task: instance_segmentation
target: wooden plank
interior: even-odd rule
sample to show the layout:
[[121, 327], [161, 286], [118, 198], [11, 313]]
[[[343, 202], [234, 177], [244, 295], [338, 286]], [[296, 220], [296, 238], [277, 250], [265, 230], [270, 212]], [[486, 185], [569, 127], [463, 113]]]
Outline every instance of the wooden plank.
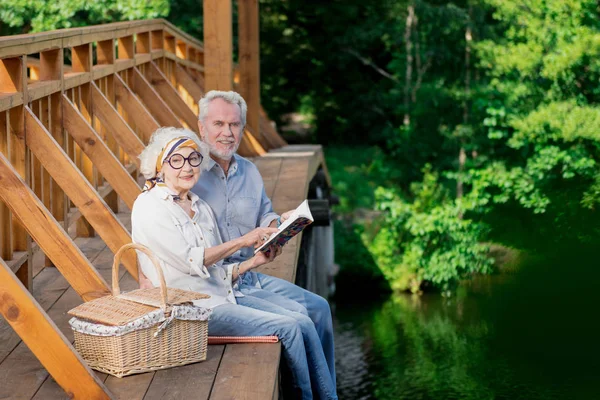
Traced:
[[[102, 198], [80, 172], [67, 155], [35, 117], [32, 113], [28, 112], [26, 120], [28, 133], [27, 143], [32, 152], [43, 161], [45, 167], [93, 227], [100, 235], [114, 253], [125, 244], [131, 243], [131, 237], [128, 231], [116, 218], [111, 210]], [[123, 263], [131, 274], [137, 279], [137, 262], [133, 251], [123, 256]], [[125, 174], [129, 180], [133, 180], [124, 168]], [[135, 189], [140, 193], [142, 192], [134, 181]], [[64, 101], [68, 101], [65, 96]]]
[[106, 145], [104, 142], [78, 111], [66, 96], [63, 96], [63, 122], [65, 128], [76, 141], [98, 170], [107, 180], [123, 200], [129, 209], [132, 209], [134, 201], [141, 192], [139, 186], [127, 172], [123, 166]]
[[246, 400], [271, 399], [277, 385], [281, 348], [281, 344], [250, 343], [246, 344], [227, 345], [214, 384], [210, 400]]
[[81, 358], [45, 312], [22, 284], [17, 279], [4, 262], [0, 259], [0, 294], [3, 301], [0, 305], [0, 312], [59, 384], [72, 398], [89, 399], [111, 399], [110, 395], [105, 387]]
[[86, 301], [106, 295], [110, 293], [108, 286], [89, 262], [75, 245], [68, 235], [39, 200], [4, 156], [0, 154], [0, 197], [10, 207], [13, 214], [19, 218], [29, 233], [44, 252], [58, 268], [76, 291]]
[[135, 164], [139, 167], [139, 161], [138, 157], [145, 147], [143, 143], [131, 129], [117, 111], [94, 83], [92, 85], [92, 106], [94, 115], [100, 120], [104, 127], [110, 131], [112, 136], [128, 155]]
[[[217, 346], [208, 346], [206, 360], [202, 362], [188, 365], [181, 367], [167, 369], [156, 372], [144, 400], [167, 400], [190, 399], [208, 399], [218, 369], [222, 359], [225, 346], [219, 345]], [[109, 387], [111, 382], [107, 382]]]
[[154, 115], [161, 126], [183, 127], [174, 113], [154, 89], [137, 68], [133, 68], [133, 90], [141, 99], [151, 114]]
[[270, 148], [269, 143], [262, 135], [260, 128], [260, 55], [259, 28], [259, 4], [258, 0], [238, 0], [238, 34], [239, 38], [238, 43], [239, 50], [238, 59], [240, 77], [238, 87], [240, 93], [246, 101], [248, 107], [247, 114], [247, 125], [253, 133], [258, 142], [266, 149]]
[[[56, 268], [44, 268], [34, 279], [34, 289], [33, 294], [39, 305], [46, 311], [50, 308], [63, 293], [70, 287], [68, 283]], [[4, 319], [0, 319], [0, 363], [6, 358], [21, 341], [20, 337]]]
[[306, 197], [311, 177], [308, 176], [308, 169], [310, 161], [310, 157], [304, 157], [300, 158], [283, 158], [280, 177], [272, 198], [273, 206], [275, 211], [281, 213], [296, 208]]
[[114, 76], [115, 97], [119, 104], [134, 122], [136, 126], [140, 131], [144, 140], [143, 141], [147, 144], [153, 132], [157, 130], [160, 126], [153, 116], [133, 92], [132, 92], [119, 75]]
[[153, 61], [149, 66], [150, 77], [150, 83], [173, 112], [181, 118], [181, 120], [187, 124], [189, 129], [197, 133], [198, 131], [197, 117], [192, 110], [182, 98], [177, 91], [171, 84]]
[[263, 179], [266, 194], [270, 198], [272, 198], [274, 191], [280, 175], [281, 167], [283, 161], [281, 158], [261, 157], [253, 160], [261, 175]]
[[233, 89], [233, 69], [232, 0], [203, 0], [204, 59], [205, 91], [218, 90], [229, 91]]
[[[65, 149], [65, 141], [64, 132], [62, 124], [62, 108], [60, 102], [61, 94], [58, 93], [51, 96], [50, 101], [51, 106], [50, 125], [50, 131], [54, 139], [61, 148]], [[52, 200], [51, 210], [54, 217], [58, 220], [65, 220], [67, 212], [65, 194], [57, 183], [53, 181], [52, 188], [52, 192], [51, 196]]]
[[204, 94], [203, 90], [200, 86], [189, 74], [185, 69], [178, 64], [176, 64], [175, 71], [176, 80], [181, 86], [185, 87], [186, 91], [190, 94], [197, 104]]

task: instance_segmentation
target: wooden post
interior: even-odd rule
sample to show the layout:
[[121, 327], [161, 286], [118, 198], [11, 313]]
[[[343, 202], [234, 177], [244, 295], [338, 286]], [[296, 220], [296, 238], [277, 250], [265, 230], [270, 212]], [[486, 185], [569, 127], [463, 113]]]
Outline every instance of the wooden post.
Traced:
[[238, 86], [240, 94], [244, 97], [248, 105], [247, 118], [247, 124], [257, 140], [266, 148], [268, 148], [268, 143], [262, 135], [260, 129], [260, 73], [259, 56], [260, 52], [259, 47], [259, 7], [258, 0], [238, 0], [239, 46], [239, 63], [240, 81]]
[[[97, 53], [97, 64], [102, 65], [107, 65], [114, 64], [115, 60], [115, 52], [114, 39], [107, 40], [98, 42]], [[105, 94], [111, 104], [115, 104], [114, 97], [114, 78], [115, 74], [111, 74], [105, 77], [106, 89]], [[118, 204], [119, 204], [117, 192], [113, 191], [104, 199], [114, 212], [118, 212]], [[109, 134], [107, 137], [107, 144], [113, 153], [118, 156], [119, 152], [118, 145], [115, 136]], [[92, 97], [92, 102], [93, 114], [95, 114], [94, 107], [94, 100]]]
[[233, 59], [232, 54], [233, 50], [232, 33], [232, 0], [203, 0], [204, 14], [203, 13], [204, 30], [204, 59], [205, 91], [218, 90], [229, 91], [233, 89]]
[[16, 278], [4, 261], [0, 259], [0, 311], [3, 316], [66, 393], [68, 398], [83, 399], [108, 399], [113, 398], [106, 388], [96, 375], [81, 358], [58, 328], [23, 285]]
[[[10, 133], [9, 137], [10, 149], [10, 160], [16, 171], [25, 182], [30, 182], [30, 154], [26, 147], [25, 142], [24, 105], [11, 108], [8, 112], [8, 126]], [[25, 251], [29, 252], [28, 259], [20, 268], [16, 273], [21, 282], [30, 290], [32, 289], [32, 268], [30, 263], [31, 257], [30, 247], [31, 240], [28, 236], [24, 227], [13, 212], [12, 218], [13, 234], [13, 251]], [[17, 58], [6, 60], [5, 66], [10, 77], [10, 87], [7, 89], [23, 93], [23, 104], [27, 103], [28, 99], [27, 92], [26, 55], [21, 58]]]
[[[92, 60], [92, 53], [91, 44], [89, 43], [83, 45], [74, 47], [72, 49], [73, 72], [91, 72]], [[79, 110], [91, 124], [91, 96], [89, 82], [76, 88], [79, 93]], [[82, 171], [84, 175], [96, 188], [97, 182], [94, 171], [94, 166], [91, 160], [81, 151], [78, 153], [82, 163]], [[80, 218], [77, 222], [77, 235], [83, 237], [93, 237], [95, 234], [91, 224], [84, 218]]]

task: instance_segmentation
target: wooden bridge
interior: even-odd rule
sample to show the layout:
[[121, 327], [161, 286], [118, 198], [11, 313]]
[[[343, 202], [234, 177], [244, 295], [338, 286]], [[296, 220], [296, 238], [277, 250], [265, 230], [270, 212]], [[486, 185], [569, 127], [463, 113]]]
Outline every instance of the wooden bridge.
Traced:
[[[108, 294], [113, 253], [130, 239], [130, 209], [141, 190], [137, 158], [153, 131], [162, 126], [187, 127], [197, 132], [197, 103], [206, 89], [237, 90], [248, 100], [248, 126], [238, 153], [253, 159], [264, 178], [266, 190], [278, 213], [293, 208], [308, 196], [309, 183], [319, 169], [326, 171], [320, 146], [289, 146], [277, 133], [260, 105], [258, 43], [258, 2], [239, 0], [239, 66], [233, 66], [231, 1], [204, 0], [204, 44], [179, 30], [164, 20], [137, 21], [0, 38], [0, 311], [4, 318], [0, 320], [0, 398], [31, 399], [81, 398], [166, 399], [172, 398], [227, 399], [269, 399], [279, 397], [278, 372], [281, 349], [279, 344], [210, 345], [206, 362], [119, 379], [90, 370], [74, 350], [66, 312], [78, 304]], [[266, 266], [262, 271], [294, 282], [302, 239], [291, 240], [277, 261]], [[137, 262], [133, 254], [125, 258], [120, 280], [122, 289], [137, 288]]]

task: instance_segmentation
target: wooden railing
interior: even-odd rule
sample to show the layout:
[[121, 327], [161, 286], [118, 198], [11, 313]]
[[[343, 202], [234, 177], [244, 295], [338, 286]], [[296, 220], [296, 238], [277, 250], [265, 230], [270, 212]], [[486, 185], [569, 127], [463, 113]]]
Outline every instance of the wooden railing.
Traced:
[[[31, 295], [33, 270], [39, 270], [39, 263], [56, 266], [72, 288], [86, 301], [109, 293], [109, 286], [75, 243], [74, 238], [98, 235], [113, 253], [124, 244], [131, 242], [131, 235], [115, 214], [131, 207], [141, 190], [138, 180], [138, 156], [155, 130], [161, 126], [186, 127], [197, 132], [197, 102], [204, 94], [206, 77], [204, 69], [205, 52], [201, 42], [183, 33], [164, 20], [137, 21], [0, 38], [0, 312], [63, 389], [82, 398], [108, 398], [108, 391], [73, 350], [70, 344]], [[240, 65], [241, 82], [236, 83], [232, 64], [230, 89], [248, 90], [254, 97], [254, 102], [249, 101], [253, 115], [238, 151], [242, 156], [253, 157], [265, 180], [265, 187], [277, 211], [282, 212], [294, 207], [306, 197], [310, 180], [324, 163], [321, 147], [278, 150], [287, 144], [277, 133], [256, 100], [258, 79], [251, 85], [243, 85], [244, 79], [259, 70]], [[262, 271], [293, 281], [300, 249], [299, 234], [277, 261], [266, 266]], [[276, 346], [262, 355], [270, 359], [270, 380], [261, 383], [271, 390], [275, 387], [280, 348]], [[137, 280], [136, 254], [130, 254], [121, 261]], [[229, 364], [238, 365], [233, 355], [255, 350], [238, 345], [238, 351], [222, 353]], [[228, 384], [216, 384], [210, 392], [227, 393], [236, 387]], [[218, 8], [227, 2], [206, 0]], [[228, 376], [236, 371], [219, 371], [220, 376]], [[240, 369], [248, 363], [241, 360]], [[213, 44], [213, 50], [223, 52]], [[251, 48], [247, 43], [239, 48]]]
[[[46, 255], [48, 264], [65, 254], [83, 263], [70, 239], [75, 236], [91, 236], [96, 232], [115, 249], [130, 238], [112, 212], [117, 212], [119, 196], [129, 209], [140, 190], [136, 182], [137, 157], [153, 131], [160, 126], [178, 126], [197, 131], [197, 103], [204, 91], [203, 63], [204, 51], [201, 42], [183, 33], [163, 19], [120, 23], [0, 38], [0, 147], [3, 175], [13, 177], [15, 188], [30, 195], [21, 205], [48, 211], [37, 214], [7, 206], [7, 200], [17, 195], [4, 184], [0, 189], [0, 255], [26, 286], [31, 287], [31, 260], [40, 248]], [[240, 154], [251, 156], [264, 154], [265, 150], [285, 144], [263, 114], [261, 125], [263, 143], [259, 143], [250, 131], [245, 133]], [[51, 215], [67, 233], [73, 224], [70, 237], [55, 230], [56, 243], [45, 243], [33, 233]], [[132, 272], [135, 266], [133, 256], [126, 263]]]

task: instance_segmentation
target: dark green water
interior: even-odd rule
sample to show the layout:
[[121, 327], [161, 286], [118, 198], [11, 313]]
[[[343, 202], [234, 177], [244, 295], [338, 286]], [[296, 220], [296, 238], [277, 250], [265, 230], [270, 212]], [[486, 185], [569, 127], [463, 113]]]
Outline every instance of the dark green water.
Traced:
[[450, 298], [443, 298], [439, 294], [397, 295], [378, 301], [360, 300], [364, 297], [359, 291], [352, 299], [338, 299], [335, 306], [336, 358], [339, 399], [600, 399], [600, 359], [598, 319], [600, 315], [600, 264], [593, 253], [565, 258], [541, 259], [519, 269], [518, 273], [479, 278], [463, 286]]

